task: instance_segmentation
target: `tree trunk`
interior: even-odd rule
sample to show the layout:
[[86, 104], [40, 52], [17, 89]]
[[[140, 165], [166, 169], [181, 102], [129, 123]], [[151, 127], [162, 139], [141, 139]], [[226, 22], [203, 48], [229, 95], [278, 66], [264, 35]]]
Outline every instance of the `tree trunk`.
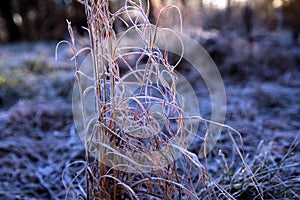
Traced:
[[181, 0], [183, 6], [186, 7], [187, 5], [187, 4], [186, 0]]
[[203, 6], [203, 0], [200, 0], [200, 7], [202, 10]]
[[151, 24], [156, 24], [156, 18], [154, 14], [154, 9], [153, 2], [150, 0], [149, 3], [150, 1], [149, 10], [149, 20]]
[[226, 16], [226, 19], [229, 21], [231, 18], [231, 0], [227, 0]]
[[0, 0], [0, 10], [4, 19], [5, 19], [7, 31], [9, 35], [8, 40], [13, 41], [20, 39], [20, 34], [18, 28], [15, 23], [13, 19], [12, 12], [11, 1], [9, 0]]

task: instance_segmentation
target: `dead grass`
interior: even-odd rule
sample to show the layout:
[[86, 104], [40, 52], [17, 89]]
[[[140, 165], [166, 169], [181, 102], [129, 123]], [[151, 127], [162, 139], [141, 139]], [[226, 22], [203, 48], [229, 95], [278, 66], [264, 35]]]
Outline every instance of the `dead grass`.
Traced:
[[[83, 129], [86, 147], [86, 161], [81, 163], [83, 167], [73, 179], [65, 183], [68, 193], [67, 197], [75, 198], [77, 192], [85, 199], [174, 199], [225, 198], [230, 199], [250, 197], [256, 199], [273, 198], [274, 189], [283, 188], [278, 186], [284, 185], [283, 181], [273, 178], [278, 171], [285, 166], [285, 159], [278, 165], [270, 166], [265, 158], [262, 163], [259, 152], [258, 158], [253, 158], [252, 163], [247, 163], [240, 133], [226, 125], [218, 124], [227, 130], [226, 134], [231, 140], [233, 153], [240, 162], [240, 168], [234, 168], [230, 170], [225, 156], [220, 148], [219, 155], [223, 164], [223, 171], [228, 177], [230, 181], [226, 184], [226, 178], [219, 182], [211, 176], [209, 169], [210, 165], [206, 159], [204, 166], [195, 154], [177, 145], [172, 146], [182, 154], [180, 158], [167, 163], [163, 168], [157, 168], [156, 160], [144, 163], [135, 162], [134, 152], [139, 151], [142, 157], [147, 157], [151, 155], [150, 151], [156, 150], [168, 143], [168, 138], [173, 136], [169, 129], [161, 133], [165, 137], [159, 138], [142, 140], [128, 135], [131, 130], [137, 129], [141, 131], [148, 130], [148, 125], [137, 126], [126, 123], [126, 119], [133, 114], [135, 121], [142, 121], [138, 112], [124, 107], [119, 107], [124, 101], [125, 94], [121, 92], [120, 97], [115, 96], [116, 83], [124, 84], [119, 72], [118, 59], [126, 63], [125, 55], [140, 54], [135, 67], [127, 64], [128, 70], [138, 78], [140, 86], [146, 84], [145, 88], [163, 87], [162, 91], [169, 91], [169, 95], [176, 94], [176, 75], [172, 75], [172, 67], [167, 60], [167, 56], [154, 46], [156, 32], [150, 34], [146, 31], [150, 24], [147, 18], [147, 9], [144, 13], [142, 2], [125, 1], [125, 6], [115, 13], [110, 13], [107, 1], [94, 2], [82, 1], [85, 6], [89, 25], [88, 29], [91, 47], [86, 49], [91, 51], [93, 60], [93, 84], [89, 86], [81, 86], [81, 79], [86, 76], [80, 69], [76, 59], [75, 39], [69, 22], [69, 30], [72, 42], [64, 41], [60, 43], [67, 43], [74, 52], [76, 73], [81, 102]], [[133, 29], [140, 35], [146, 47], [136, 51], [121, 53], [119, 45], [123, 37], [115, 43], [115, 36], [112, 28], [115, 18], [122, 18], [122, 14], [128, 14], [134, 10], [139, 11], [138, 15], [132, 18], [129, 14], [128, 32]], [[87, 113], [85, 113], [85, 96], [90, 90], [94, 91], [97, 109], [95, 115], [91, 120], [87, 120]], [[180, 103], [176, 101], [176, 96], [170, 96], [175, 105], [168, 103], [174, 110], [178, 109], [178, 127], [183, 126], [185, 119], [184, 114], [180, 110]], [[164, 64], [164, 70], [172, 79], [170, 86], [164, 84], [164, 77], [157, 68], [158, 64]], [[146, 57], [145, 71], [141, 71], [138, 67], [139, 61]], [[139, 105], [143, 104], [139, 97], [134, 95], [127, 97]], [[283, 190], [284, 196], [297, 195], [297, 191], [291, 190]], [[152, 96], [142, 90], [143, 98], [158, 100], [156, 96]], [[152, 86], [152, 81], [147, 73], [153, 73], [157, 85]], [[199, 117], [193, 117], [204, 123], [216, 123]], [[270, 177], [271, 184], [263, 184], [266, 175]], [[286, 158], [299, 144], [295, 142], [295, 146], [287, 151]], [[162, 158], [175, 155], [168, 155], [163, 152], [159, 162], [164, 162]], [[151, 172], [144, 171], [143, 167], [145, 163]], [[150, 133], [158, 130], [150, 125]], [[154, 40], [150, 35], [154, 33]], [[168, 98], [162, 101], [168, 102]], [[227, 184], [231, 185], [230, 190]], [[123, 121], [120, 123], [119, 118]], [[121, 149], [120, 153], [117, 149]]]
[[[224, 74], [228, 99], [228, 110], [227, 123], [239, 131], [243, 139], [243, 145], [240, 141], [240, 136], [231, 129], [227, 127], [222, 134], [216, 146], [206, 159], [198, 159], [196, 155], [200, 147], [199, 143], [193, 144], [187, 152], [168, 168], [163, 168], [152, 173], [146, 173], [134, 170], [138, 173], [127, 173], [107, 167], [100, 173], [99, 162], [91, 156], [89, 163], [84, 160], [84, 149], [72, 124], [72, 119], [70, 103], [66, 98], [69, 84], [72, 79], [72, 75], [63, 75], [61, 71], [50, 69], [48, 73], [39, 74], [39, 78], [34, 80], [30, 79], [28, 85], [43, 83], [39, 95], [28, 100], [22, 100], [7, 111], [0, 113], [0, 128], [1, 132], [0, 161], [1, 165], [0, 176], [0, 199], [63, 199], [68, 192], [68, 198], [87, 199], [87, 191], [96, 196], [105, 195], [119, 199], [132, 198], [151, 199], [227, 199], [231, 197], [237, 199], [263, 199], [258, 193], [260, 190], [264, 199], [299, 199], [300, 174], [299, 169], [300, 158], [299, 135], [299, 81], [299, 74], [296, 69], [292, 74], [287, 70], [278, 78], [278, 72], [272, 74], [273, 79], [264, 80], [265, 75], [258, 70], [247, 69], [248, 65], [238, 59], [245, 58], [243, 54], [234, 56], [232, 63], [237, 63], [245, 68], [241, 70], [237, 69], [238, 73], [245, 70], [249, 73], [241, 79], [237, 79], [229, 73]], [[228, 70], [232, 66], [229, 59], [223, 67]], [[287, 58], [293, 60], [295, 55], [282, 53]], [[257, 56], [253, 56], [252, 64], [261, 63], [259, 58], [256, 63]], [[91, 179], [91, 185], [86, 185], [87, 173]], [[206, 102], [207, 98], [200, 96], [201, 102]], [[50, 52], [49, 58], [54, 49], [44, 48]], [[24, 55], [30, 51], [21, 51], [20, 55]], [[43, 62], [37, 62], [39, 70]], [[216, 49], [226, 47], [221, 45], [217, 45]], [[265, 67], [273, 62], [264, 62]], [[10, 63], [8, 54], [5, 62]], [[240, 158], [238, 150], [244, 155]], [[37, 52], [33, 52], [31, 56], [36, 56]], [[204, 89], [198, 88], [199, 94]], [[61, 176], [64, 169], [63, 178], [62, 183]], [[257, 182], [253, 184], [253, 176]], [[257, 46], [258, 51], [263, 46]], [[53, 66], [52, 60], [48, 66]], [[193, 81], [196, 86], [198, 81]], [[280, 50], [285, 51], [285, 47]]]

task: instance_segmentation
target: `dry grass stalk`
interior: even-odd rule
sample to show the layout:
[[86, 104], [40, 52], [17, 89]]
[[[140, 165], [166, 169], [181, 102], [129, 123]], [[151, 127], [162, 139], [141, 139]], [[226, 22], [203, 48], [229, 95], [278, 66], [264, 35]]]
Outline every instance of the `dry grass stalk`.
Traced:
[[[80, 191], [80, 197], [87, 199], [192, 199], [222, 197], [229, 199], [236, 199], [211, 176], [200, 162], [196, 154], [188, 151], [185, 142], [170, 145], [174, 151], [178, 152], [182, 155], [174, 160], [174, 154], [162, 152], [161, 149], [171, 141], [173, 136], [186, 127], [186, 120], [183, 109], [184, 105], [177, 94], [177, 77], [174, 71], [174, 67], [168, 63], [168, 52], [162, 52], [155, 44], [159, 20], [153, 30], [148, 18], [149, 10], [149, 1], [138, 1], [126, 0], [125, 5], [114, 13], [110, 12], [108, 0], [77, 0], [85, 6], [88, 24], [88, 30], [91, 46], [76, 52], [74, 35], [70, 23], [67, 23], [72, 42], [64, 41], [58, 44], [67, 43], [73, 51], [76, 70], [76, 75], [81, 101], [82, 117], [86, 151], [86, 161], [72, 163], [69, 167], [80, 164], [84, 165], [74, 178], [64, 184], [68, 190], [67, 197], [77, 198], [74, 191]], [[257, 193], [258, 197], [263, 198], [263, 192], [255, 176], [247, 164], [239, 147], [231, 133], [240, 134], [230, 127], [207, 120], [200, 117], [193, 117], [201, 122], [207, 124], [212, 123], [227, 129], [237, 153], [242, 160], [245, 171], [249, 174], [249, 178]], [[76, 58], [84, 50], [89, 50], [92, 56], [94, 77], [89, 77], [94, 82], [91, 86], [83, 87], [80, 79], [88, 77], [79, 67]], [[147, 110], [147, 103], [156, 103], [162, 105], [167, 122], [165, 131], [159, 129], [159, 122], [154, 120], [152, 115]], [[131, 97], [125, 92], [130, 90], [130, 85], [120, 74], [119, 63], [121, 62], [126, 65], [129, 72], [127, 76], [133, 76], [138, 85], [135, 91], [131, 91]], [[96, 110], [95, 117], [91, 119], [87, 117], [84, 108], [87, 106], [85, 96], [92, 91], [96, 99]], [[133, 30], [143, 42], [144, 47], [126, 47], [123, 43], [125, 36]], [[116, 19], [123, 21], [127, 28], [118, 38], [113, 28]], [[131, 55], [138, 56], [135, 66], [131, 65], [128, 59]], [[145, 138], [128, 133], [132, 132], [152, 136]], [[161, 14], [165, 9], [174, 8], [179, 9], [175, 6], [169, 6], [162, 9]], [[172, 120], [176, 122], [177, 129], [172, 128]], [[140, 63], [146, 59], [145, 65], [141, 68]], [[161, 161], [165, 167], [157, 167]], [[82, 177], [86, 177], [83, 185]], [[161, 64], [164, 70], [159, 69]], [[159, 133], [152, 137], [153, 133]]]

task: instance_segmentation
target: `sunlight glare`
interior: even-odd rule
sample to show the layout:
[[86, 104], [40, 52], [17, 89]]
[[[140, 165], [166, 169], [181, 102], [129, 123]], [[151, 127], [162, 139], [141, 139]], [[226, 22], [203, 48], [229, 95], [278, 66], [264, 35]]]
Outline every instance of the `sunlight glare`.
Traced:
[[278, 8], [282, 6], [283, 5], [283, 1], [281, 0], [274, 0], [273, 2], [273, 6], [274, 8]]
[[23, 24], [23, 20], [21, 15], [17, 13], [14, 13], [13, 16], [13, 20], [16, 25], [21, 26]]
[[[203, 3], [207, 5], [211, 5], [216, 8], [219, 9], [225, 9], [227, 6], [227, 0], [203, 0]], [[232, 2], [245, 2], [249, 0], [247, 0], [232, 0]]]
[[218, 9], [225, 9], [227, 5], [227, 1], [223, 0], [214, 0], [213, 2]]

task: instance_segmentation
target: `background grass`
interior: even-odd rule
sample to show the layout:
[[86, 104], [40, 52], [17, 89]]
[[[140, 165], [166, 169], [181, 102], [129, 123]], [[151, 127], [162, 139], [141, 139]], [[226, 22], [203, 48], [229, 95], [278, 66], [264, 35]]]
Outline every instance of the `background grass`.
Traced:
[[[1, 153], [0, 160], [1, 164], [0, 197], [4, 199], [64, 199], [66, 191], [61, 180], [62, 171], [70, 163], [77, 161], [70, 171], [64, 175], [64, 180], [72, 180], [78, 171], [84, 167], [84, 151], [83, 146], [75, 131], [72, 120], [70, 101], [70, 90], [74, 81], [73, 70], [68, 61], [72, 53], [66, 49], [61, 51], [59, 63], [54, 63], [54, 53], [55, 43], [43, 43], [24, 43], [9, 45], [1, 45], [1, 84], [1, 98], [3, 102], [0, 115], [1, 145], [0, 149]], [[299, 47], [284, 43], [279, 35], [270, 35], [266, 32], [266, 37], [262, 37], [260, 41], [254, 43], [255, 48], [251, 56], [246, 52], [241, 52], [241, 46], [247, 44], [246, 38], [235, 36], [235, 41], [230, 40], [231, 36], [223, 33], [210, 33], [208, 38], [200, 34], [192, 35], [206, 48], [220, 68], [226, 87], [228, 99], [228, 105], [227, 124], [237, 129], [243, 137], [243, 144], [237, 144], [244, 153], [245, 161], [254, 174], [264, 192], [264, 199], [299, 199], [299, 164], [300, 160], [299, 149], [299, 114], [300, 108], [299, 89]], [[247, 199], [260, 198], [253, 184], [250, 180], [250, 174], [245, 169], [235, 149], [230, 134], [225, 131], [222, 135], [215, 149], [211, 152], [206, 160], [199, 160], [205, 167], [207, 174], [207, 180], [196, 174], [192, 174], [194, 182], [206, 180], [206, 184], [199, 185], [197, 193], [200, 199], [208, 198], [208, 191], [212, 199], [224, 198], [217, 187], [221, 187], [238, 199]], [[191, 72], [186, 72], [199, 92], [199, 99], [204, 105], [209, 105], [207, 93]], [[80, 193], [84, 190], [84, 177], [78, 177], [74, 191]], [[191, 146], [190, 150], [196, 153], [199, 147], [196, 143]], [[231, 131], [232, 136], [239, 142], [239, 136]]]

